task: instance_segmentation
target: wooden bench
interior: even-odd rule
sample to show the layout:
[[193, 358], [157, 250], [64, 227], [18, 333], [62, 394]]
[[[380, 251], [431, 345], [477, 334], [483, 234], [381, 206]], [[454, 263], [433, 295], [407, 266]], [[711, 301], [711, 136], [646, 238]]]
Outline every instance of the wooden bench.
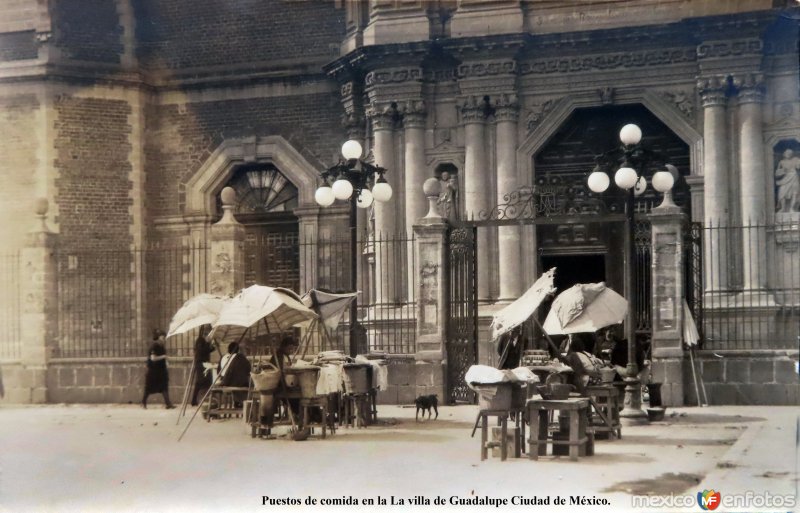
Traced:
[[586, 395], [591, 399], [592, 405], [599, 415], [592, 415], [591, 422], [592, 429], [595, 435], [614, 436], [621, 439], [621, 425], [619, 413], [621, 408], [621, 403], [619, 393], [617, 387], [610, 385], [592, 385], [586, 387]]

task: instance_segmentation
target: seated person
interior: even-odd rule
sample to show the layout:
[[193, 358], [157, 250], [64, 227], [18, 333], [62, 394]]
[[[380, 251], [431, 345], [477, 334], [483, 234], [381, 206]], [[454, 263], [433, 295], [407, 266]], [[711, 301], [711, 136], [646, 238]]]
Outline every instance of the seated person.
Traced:
[[[233, 342], [228, 345], [228, 353], [224, 356], [220, 362], [220, 373], [222, 386], [227, 387], [238, 387], [249, 388], [250, 382], [251, 363], [244, 354], [240, 353], [240, 347], [238, 343]], [[247, 392], [234, 392], [234, 407], [241, 407], [242, 403], [247, 396]]]
[[586, 387], [590, 382], [599, 380], [600, 376], [599, 370], [595, 364], [591, 354], [586, 351], [585, 339], [591, 336], [590, 334], [578, 333], [572, 335], [567, 355], [565, 359], [564, 363], [573, 369], [572, 379], [572, 383], [580, 394], [585, 394]]
[[[283, 372], [284, 368], [291, 367], [293, 363], [293, 357], [299, 346], [292, 335], [288, 335], [283, 337], [279, 346], [269, 361]], [[272, 425], [275, 413], [274, 398], [273, 394], [262, 394], [260, 400], [260, 409], [259, 413], [261, 423], [268, 426]], [[300, 408], [300, 402], [298, 398], [288, 398], [288, 402], [293, 414], [298, 416]], [[280, 391], [286, 392], [286, 375], [284, 374], [281, 380]]]
[[273, 355], [271, 359], [271, 363], [281, 369], [285, 367], [289, 367], [293, 364], [294, 356], [297, 350], [298, 345], [293, 336], [288, 335], [283, 337], [277, 350]]
[[[615, 341], [610, 353], [610, 362], [617, 372], [617, 376], [614, 381], [622, 381], [627, 376], [628, 354], [628, 344], [627, 339], [615, 340]], [[635, 361], [637, 368], [637, 376], [641, 383], [645, 383], [649, 375], [649, 361], [645, 359], [645, 355], [641, 344], [637, 343], [635, 349]]]

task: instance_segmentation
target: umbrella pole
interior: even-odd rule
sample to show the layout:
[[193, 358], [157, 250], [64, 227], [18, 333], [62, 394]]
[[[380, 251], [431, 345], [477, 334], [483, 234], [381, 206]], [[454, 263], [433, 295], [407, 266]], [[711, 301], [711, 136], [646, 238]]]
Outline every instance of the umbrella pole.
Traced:
[[689, 351], [690, 357], [690, 364], [692, 372], [694, 385], [696, 393], [697, 401], [697, 406], [702, 406], [702, 397], [701, 399], [698, 383], [692, 349], [690, 347]]
[[190, 388], [194, 382], [195, 372], [195, 368], [194, 361], [193, 359], [188, 380], [185, 389], [181, 406], [176, 423], [178, 425], [181, 417], [185, 415], [188, 399], [190, 391]]
[[552, 340], [549, 335], [544, 329], [540, 322], [534, 317], [532, 317], [532, 318], [536, 324], [537, 325], [538, 325], [542, 332], [545, 336], [551, 348], [555, 351], [557, 355], [561, 355], [559, 349]]

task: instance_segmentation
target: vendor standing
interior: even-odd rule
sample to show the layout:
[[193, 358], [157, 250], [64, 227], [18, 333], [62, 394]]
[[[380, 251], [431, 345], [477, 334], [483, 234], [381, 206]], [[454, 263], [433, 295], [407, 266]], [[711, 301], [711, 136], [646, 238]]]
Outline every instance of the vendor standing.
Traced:
[[209, 339], [209, 335], [211, 331], [211, 325], [203, 325], [200, 330], [200, 333], [195, 342], [193, 366], [194, 380], [191, 401], [191, 406], [197, 406], [198, 398], [201, 392], [208, 390], [212, 384], [212, 377], [210, 371], [207, 372], [204, 364], [209, 362], [214, 346]]

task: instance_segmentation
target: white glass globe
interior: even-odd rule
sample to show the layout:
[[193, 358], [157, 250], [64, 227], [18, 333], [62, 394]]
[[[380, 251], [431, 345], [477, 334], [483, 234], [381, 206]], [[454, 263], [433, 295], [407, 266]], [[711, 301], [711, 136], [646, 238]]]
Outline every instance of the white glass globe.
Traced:
[[593, 171], [589, 176], [587, 182], [588, 187], [595, 193], [601, 193], [607, 190], [610, 183], [610, 179], [607, 174], [601, 171]]
[[317, 203], [321, 206], [326, 207], [331, 205], [335, 202], [335, 197], [333, 191], [329, 186], [325, 185], [318, 188], [315, 193], [315, 199]]
[[658, 192], [664, 193], [668, 191], [672, 188], [674, 184], [674, 180], [673, 176], [670, 172], [666, 171], [660, 171], [655, 173], [652, 180], [653, 186]]
[[372, 190], [372, 194], [376, 201], [385, 202], [390, 200], [392, 196], [392, 189], [390, 185], [386, 182], [378, 182], [373, 186]]
[[626, 145], [633, 145], [637, 144], [641, 141], [642, 135], [642, 131], [637, 125], [633, 124], [626, 124], [620, 131], [619, 136], [621, 141]]
[[345, 200], [349, 199], [353, 192], [353, 186], [348, 180], [340, 178], [335, 181], [332, 186], [333, 193], [336, 199]]
[[348, 140], [342, 145], [341, 152], [345, 159], [357, 159], [361, 157], [363, 150], [361, 145], [358, 141], [354, 140]]
[[357, 200], [357, 206], [361, 208], [368, 208], [373, 202], [373, 196], [371, 192], [367, 189], [362, 189], [359, 196]]
[[647, 187], [647, 182], [644, 176], [640, 176], [634, 187], [634, 194], [635, 196], [639, 196], [644, 193]]
[[636, 171], [632, 168], [628, 167], [621, 167], [615, 174], [614, 180], [618, 187], [626, 190], [631, 189], [635, 184], [638, 178]]

